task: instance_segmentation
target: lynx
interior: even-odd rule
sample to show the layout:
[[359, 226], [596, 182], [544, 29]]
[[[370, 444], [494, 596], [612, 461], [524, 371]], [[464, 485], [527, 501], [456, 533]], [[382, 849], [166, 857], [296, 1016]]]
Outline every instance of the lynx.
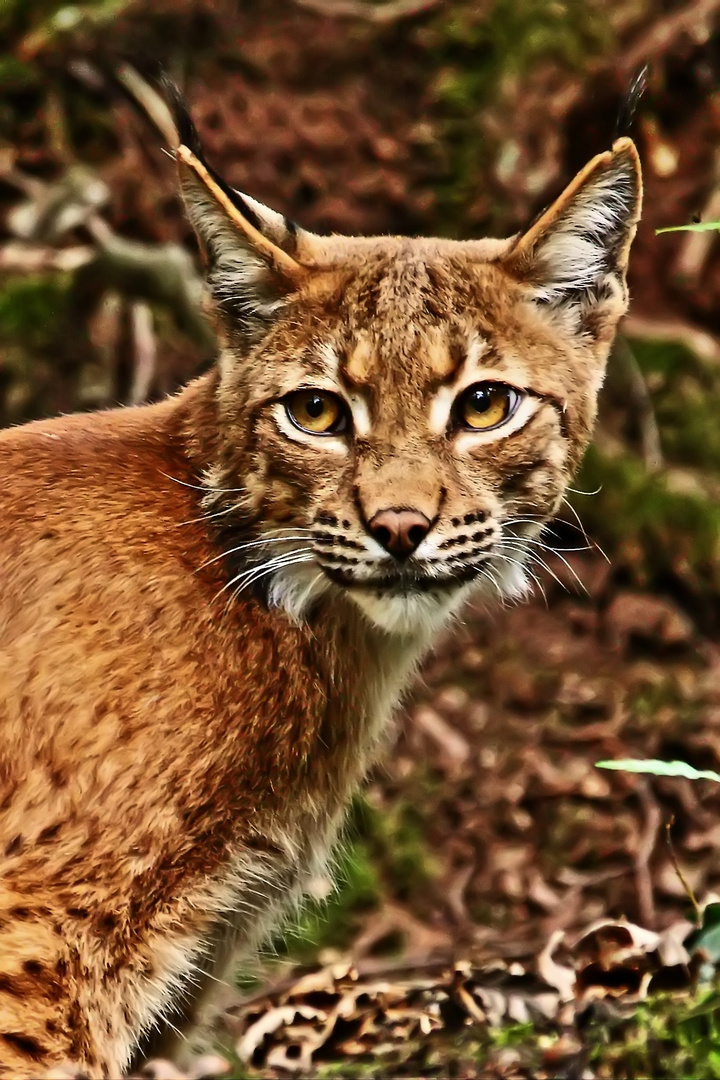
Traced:
[[91, 1078], [121, 1076], [145, 1033], [183, 1009], [221, 971], [229, 956], [255, 949], [329, 856], [349, 799], [380, 752], [391, 715], [434, 637], [471, 597], [521, 598], [527, 592], [533, 545], [554, 513], [591, 436], [608, 351], [628, 300], [624, 272], [642, 201], [638, 155], [627, 137], [591, 161], [540, 219], [511, 239], [452, 240], [314, 235], [228, 185], [207, 165], [190, 117], [179, 104], [177, 162], [185, 205], [204, 253], [220, 344], [218, 366], [162, 403], [38, 421], [0, 434], [2, 472], [0, 554], [0, 1075], [29, 1079], [70, 1059]]

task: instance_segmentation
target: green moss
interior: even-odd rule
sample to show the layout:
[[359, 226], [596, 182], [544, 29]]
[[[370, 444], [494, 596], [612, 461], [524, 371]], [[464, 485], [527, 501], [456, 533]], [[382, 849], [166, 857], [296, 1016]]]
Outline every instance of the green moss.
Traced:
[[33, 351], [40, 352], [53, 346], [59, 335], [59, 328], [67, 315], [68, 276], [62, 274], [5, 279], [0, 285], [0, 342], [18, 345]]
[[514, 1023], [495, 1028], [488, 1028], [489, 1043], [496, 1048], [517, 1047], [529, 1043], [534, 1044], [537, 1040], [537, 1031], [532, 1023]]
[[397, 802], [384, 811], [373, 807], [361, 795], [353, 803], [344, 841], [336, 858], [334, 871], [335, 887], [332, 893], [322, 901], [308, 900], [296, 922], [273, 943], [273, 951], [303, 963], [315, 962], [320, 951], [327, 948], [344, 949], [350, 944], [357, 930], [358, 919], [380, 903], [383, 896], [390, 895], [402, 899], [427, 885], [439, 872], [429, 856], [425, 841], [425, 826], [422, 816], [415, 807]]
[[19, 90], [35, 84], [38, 80], [40, 74], [31, 64], [24, 62], [13, 56], [0, 56], [0, 85], [4, 92]]
[[494, 4], [479, 17], [474, 9], [457, 7], [449, 13], [441, 28], [444, 50], [452, 65], [445, 73], [438, 85], [441, 98], [459, 112], [471, 112], [480, 104], [496, 96], [507, 80], [530, 71], [539, 61], [552, 58], [578, 70], [587, 62], [587, 58], [608, 43], [607, 22], [596, 5], [563, 3], [556, 0], [495, 0]]
[[383, 1077], [387, 1075], [386, 1066], [380, 1060], [368, 1061], [358, 1061], [351, 1059], [345, 1059], [317, 1066], [315, 1074], [319, 1080], [334, 1080], [334, 1078], [357, 1078], [361, 1080], [365, 1078]]
[[597, 496], [574, 501], [586, 529], [593, 539], [612, 550], [634, 548], [647, 584], [671, 571], [685, 577], [689, 570], [701, 574], [710, 584], [719, 585], [718, 560], [720, 553], [720, 505], [699, 490], [686, 493], [673, 490], [672, 477], [664, 473], [648, 474], [640, 460], [630, 455], [615, 457], [604, 454], [596, 447], [590, 447], [579, 480], [579, 488], [590, 491], [601, 488]]
[[[490, 8], [457, 7], [435, 21], [436, 47], [434, 61], [441, 74], [435, 82], [435, 95], [446, 110], [443, 143], [447, 158], [447, 178], [437, 189], [440, 228], [450, 234], [462, 233], [466, 207], [477, 197], [479, 183], [496, 149], [479, 135], [477, 118], [490, 103], [500, 98], [510, 82], [535, 68], [539, 62], [551, 59], [570, 69], [584, 69], [590, 57], [611, 47], [609, 22], [597, 3], [559, 2], [555, 0], [496, 0]], [[493, 217], [493, 208], [488, 206], [489, 217]]]
[[357, 840], [343, 846], [337, 859], [335, 873], [335, 889], [324, 901], [311, 900], [307, 902], [299, 918], [274, 944], [274, 949], [280, 956], [291, 956], [296, 962], [311, 963], [317, 960], [317, 953], [326, 948], [344, 949], [351, 943], [357, 928], [357, 917], [378, 903], [380, 894], [379, 880], [366, 841]]
[[701, 377], [706, 371], [703, 363], [692, 351], [678, 341], [651, 340], [630, 338], [633, 353], [642, 371], [647, 375], [655, 373], [670, 379], [688, 373]]
[[692, 1077], [696, 1080], [717, 1080], [720, 1076], [720, 995], [714, 990], [703, 990], [700, 994], [658, 995], [640, 1004], [633, 1017], [611, 1030], [598, 1024], [590, 1030], [588, 1042], [591, 1048], [591, 1060], [598, 1068], [597, 1076], [614, 1080], [634, 1080], [638, 1077], [651, 1076], [657, 1080], [668, 1080], [679, 1077]]
[[646, 377], [651, 393], [655, 415], [661, 432], [663, 451], [667, 459], [674, 464], [708, 470], [717, 470], [720, 466], [720, 426], [717, 421], [720, 410], [720, 375], [715, 367], [705, 363], [680, 343], [670, 342], [632, 341], [633, 354]]
[[[583, 1040], [592, 1074], [600, 1080], [637, 1080], [651, 1076], [655, 1080], [675, 1080], [680, 1077], [696, 1080], [720, 1080], [720, 997], [714, 989], [695, 994], [656, 995], [638, 1005], [632, 1016], [624, 1017], [614, 1009], [609, 1016], [600, 1010], [595, 1014], [604, 1018], [583, 1026]], [[425, 1077], [506, 1075], [498, 1055], [509, 1048], [519, 1053], [517, 1075], [550, 1075], [542, 1065], [542, 1056], [562, 1035], [550, 1020], [537, 1023], [515, 1023], [492, 1028], [473, 1025], [460, 1031], [443, 1031], [407, 1043], [379, 1057], [347, 1058], [315, 1064], [314, 1073], [320, 1080], [340, 1078]], [[244, 1078], [247, 1074], [237, 1065], [231, 1076]], [[497, 1072], [486, 1067], [498, 1056]]]
[[629, 691], [625, 701], [625, 708], [636, 725], [657, 731], [658, 717], [662, 710], [670, 710], [672, 715], [672, 725], [676, 733], [682, 730], [684, 735], [691, 729], [702, 726], [703, 720], [702, 710], [691, 702], [686, 701], [681, 689], [668, 679], [660, 683], [645, 685], [634, 691]]
[[62, 0], [0, 0], [0, 31], [12, 30], [21, 31], [47, 22], [55, 29], [60, 30], [72, 28], [86, 15], [95, 17], [98, 12], [107, 12], [108, 17], [127, 4], [127, 0], [83, 0], [79, 3], [70, 4]]
[[428, 852], [425, 838], [426, 822], [419, 807], [410, 803], [394, 802], [386, 808], [379, 809], [370, 805], [363, 797], [355, 801], [352, 812], [350, 830], [363, 837], [373, 862], [379, 868], [388, 891], [401, 898], [416, 892], [430, 882], [439, 873]]

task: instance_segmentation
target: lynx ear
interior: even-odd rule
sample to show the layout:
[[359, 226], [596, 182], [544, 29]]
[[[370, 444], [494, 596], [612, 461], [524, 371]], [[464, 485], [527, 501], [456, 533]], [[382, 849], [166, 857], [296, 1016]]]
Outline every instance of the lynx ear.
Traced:
[[245, 332], [255, 336], [262, 333], [291, 292], [295, 291], [308, 271], [293, 257], [298, 241], [298, 230], [287, 218], [233, 189], [206, 163], [198, 136], [183, 100], [175, 87], [166, 81], [165, 87], [172, 105], [180, 144], [176, 150], [181, 189], [187, 212], [207, 259], [207, 276], [211, 291], [219, 307]]
[[558, 310], [576, 330], [582, 329], [597, 337], [611, 332], [627, 304], [625, 277], [629, 249], [639, 220], [642, 194], [640, 162], [633, 141], [622, 137], [611, 150], [597, 156], [580, 172], [556, 201], [524, 234], [520, 235], [504, 258], [505, 265], [513, 276], [530, 286], [533, 300]]

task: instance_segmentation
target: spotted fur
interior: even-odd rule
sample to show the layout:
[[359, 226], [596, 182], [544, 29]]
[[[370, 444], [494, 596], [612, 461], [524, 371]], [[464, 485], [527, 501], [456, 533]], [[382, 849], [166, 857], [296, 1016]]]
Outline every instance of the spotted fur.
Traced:
[[[252, 950], [327, 858], [350, 796], [379, 752], [393, 710], [433, 636], [470, 595], [520, 597], [534, 538], [555, 509], [589, 439], [608, 350], [626, 301], [624, 271], [641, 199], [637, 155], [628, 139], [594, 160], [529, 232], [507, 241], [450, 242], [436, 239], [314, 237], [229, 187], [207, 168], [191, 125], [178, 158], [183, 196], [207, 259], [223, 353], [217, 369], [161, 404], [43, 421], [0, 434], [2, 462], [0, 565], [0, 1076], [34, 1077], [70, 1058], [92, 1077], [120, 1076], [144, 1034], [185, 1014], [234, 949]], [[457, 424], [457, 395], [482, 379], [513, 386], [522, 404], [502, 428], [484, 433]], [[305, 385], [339, 394], [352, 421], [345, 433], [319, 437], [299, 430], [283, 407], [285, 395]], [[413, 508], [430, 527], [411, 559], [396, 561], [371, 533], [373, 516], [386, 508]]]

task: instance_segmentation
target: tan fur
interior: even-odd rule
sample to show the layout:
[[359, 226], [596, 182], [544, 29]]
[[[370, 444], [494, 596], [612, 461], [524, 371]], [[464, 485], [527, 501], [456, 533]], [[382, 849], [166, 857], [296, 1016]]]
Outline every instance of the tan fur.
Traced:
[[[321, 238], [289, 233], [285, 252], [277, 215], [246, 230], [186, 154], [180, 153], [183, 187], [191, 216], [210, 258], [224, 347], [220, 368], [159, 405], [43, 421], [0, 434], [1, 492], [0, 599], [0, 1076], [31, 1077], [68, 1058], [94, 1077], [120, 1075], [140, 1037], [211, 972], [233, 945], [252, 949], [328, 854], [348, 800], [376, 755], [394, 705], [436, 630], [472, 589], [518, 594], [532, 539], [555, 509], [589, 439], [608, 348], [625, 303], [623, 267], [640, 206], [635, 151], [624, 144], [586, 170], [579, 191], [614, 169], [632, 191], [609, 240], [617, 249], [597, 290], [537, 302], [533, 289], [548, 287], [558, 212], [572, 215], [578, 184], [532, 236], [531, 253], [520, 242]], [[452, 416], [453, 394], [489, 375], [525, 393], [529, 419], [510, 434], [431, 431], [429, 414]], [[411, 506], [433, 523], [415, 572], [444, 580], [440, 592], [393, 585], [395, 569], [367, 531], [375, 512]], [[278, 399], [301, 386], [318, 386], [341, 395], [359, 417], [357, 434], [310, 437], [291, 428]], [[262, 576], [263, 561], [282, 552], [288, 564]], [[383, 581], [369, 590], [356, 582], [380, 574]]]

